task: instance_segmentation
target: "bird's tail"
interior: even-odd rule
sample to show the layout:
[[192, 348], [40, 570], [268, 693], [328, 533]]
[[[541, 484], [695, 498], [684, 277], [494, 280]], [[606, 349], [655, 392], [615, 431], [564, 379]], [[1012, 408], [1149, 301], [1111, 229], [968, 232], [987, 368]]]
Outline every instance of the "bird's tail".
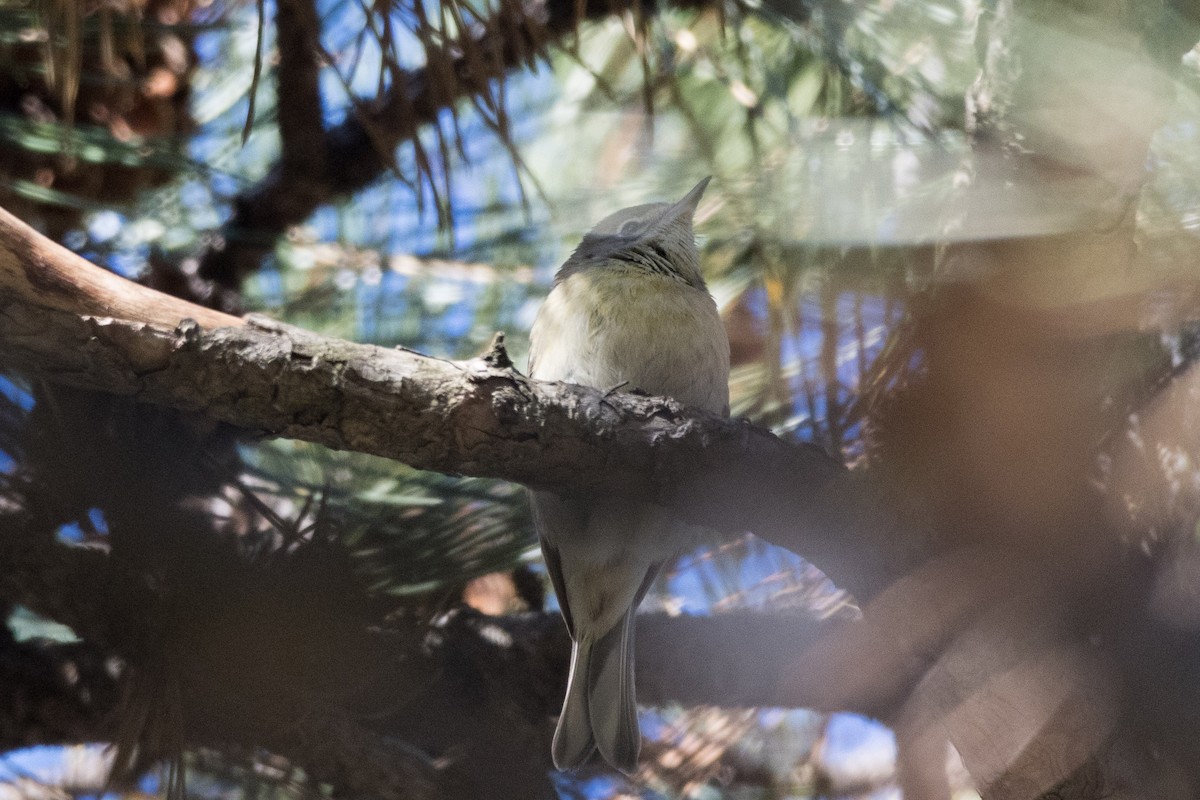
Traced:
[[554, 737], [552, 754], [556, 768], [567, 769], [579, 766], [598, 748], [605, 760], [627, 774], [636, 770], [640, 746], [640, 738], [635, 699], [633, 663], [633, 617], [635, 609], [631, 608], [619, 623], [597, 640], [583, 634], [573, 645], [567, 693]]
[[578, 767], [587, 760], [595, 748], [595, 744], [588, 705], [588, 676], [592, 651], [591, 637], [573, 641], [567, 691], [554, 736], [552, 748], [552, 756], [555, 767], [560, 770]]

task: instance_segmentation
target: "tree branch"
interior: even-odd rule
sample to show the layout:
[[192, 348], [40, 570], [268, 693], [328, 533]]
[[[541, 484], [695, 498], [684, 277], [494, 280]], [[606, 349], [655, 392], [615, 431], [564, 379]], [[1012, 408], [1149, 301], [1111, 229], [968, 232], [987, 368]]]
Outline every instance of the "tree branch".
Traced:
[[676, 509], [684, 518], [729, 534], [748, 530], [807, 555], [845, 587], [866, 592], [909, 561], [897, 559], [875, 509], [868, 482], [851, 476], [817, 448], [787, 443], [750, 424], [686, 409], [669, 399], [607, 394], [575, 385], [541, 383], [481, 359], [455, 363], [403, 351], [331, 339], [286, 326], [258, 324], [207, 330], [185, 324], [171, 331], [154, 324], [48, 310], [11, 298], [0, 299], [0, 343], [9, 366], [76, 387], [123, 394], [139, 401], [195, 412], [252, 431], [392, 458], [420, 469], [507, 480], [560, 493], [607, 491], [636, 492]]
[[37, 232], [9, 212], [0, 208], [0, 286], [10, 295], [22, 297], [28, 302], [51, 309], [74, 311], [86, 308], [93, 314], [128, 319], [153, 320], [172, 327], [186, 316], [205, 326], [217, 327], [242, 324], [239, 318], [218, 312], [133, 283], [94, 265]]
[[[668, 399], [604, 393], [577, 386], [536, 382], [487, 358], [454, 362], [328, 338], [262, 319], [252, 324], [167, 298], [106, 273], [45, 239], [0, 210], [0, 287], [10, 290], [0, 300], [0, 346], [9, 365], [55, 381], [199, 413], [251, 431], [388, 457], [421, 469], [501, 479], [562, 493], [617, 490], [638, 493], [676, 509], [684, 518], [722, 532], [752, 531], [811, 558], [846, 589], [868, 595], [912, 562], [913, 554], [897, 550], [908, 545], [891, 535], [871, 486], [813, 447], [788, 443], [744, 422], [691, 411]], [[203, 318], [227, 327], [206, 330], [179, 317]], [[54, 276], [54, 291], [40, 293], [38, 280], [42, 274]], [[32, 264], [25, 254], [39, 252]]]

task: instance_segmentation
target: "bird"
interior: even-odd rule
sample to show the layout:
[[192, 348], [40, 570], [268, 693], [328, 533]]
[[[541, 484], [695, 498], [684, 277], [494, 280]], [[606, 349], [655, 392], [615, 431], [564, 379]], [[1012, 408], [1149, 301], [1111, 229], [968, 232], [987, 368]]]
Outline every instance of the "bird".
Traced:
[[[695, 211], [711, 178], [703, 179], [678, 202], [636, 205], [608, 215], [591, 229], [556, 274], [553, 287], [538, 312], [530, 332], [529, 375], [535, 379], [571, 383], [607, 391], [619, 389], [672, 398], [687, 406], [728, 415], [730, 347], [717, 307], [702, 276], [693, 227]], [[568, 687], [551, 746], [554, 766], [561, 770], [580, 767], [597, 749], [604, 760], [627, 775], [636, 771], [641, 743], [635, 700], [633, 661], [635, 611], [665, 562], [697, 543], [697, 530], [675, 518], [667, 509], [617, 493], [562, 496], [537, 490], [530, 492], [532, 513], [544, 560], [572, 642]]]

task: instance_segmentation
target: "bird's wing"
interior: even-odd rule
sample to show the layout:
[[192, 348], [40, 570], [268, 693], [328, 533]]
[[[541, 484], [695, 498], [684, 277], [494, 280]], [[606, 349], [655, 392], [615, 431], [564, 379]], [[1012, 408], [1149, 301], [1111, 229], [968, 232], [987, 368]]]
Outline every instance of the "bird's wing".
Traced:
[[636, 594], [632, 604], [632, 608], [635, 612], [656, 579], [664, 563], [662, 561], [651, 564]]
[[554, 591], [558, 599], [562, 615], [570, 635], [573, 639], [575, 635], [575, 629], [567, 599], [567, 595], [558, 550], [543, 537], [539, 537], [544, 558]]
[[531, 491], [529, 495], [535, 525], [539, 538], [539, 542], [550, 579], [559, 603], [560, 609], [571, 637], [575, 639], [575, 628], [568, 603], [565, 582], [563, 575], [559, 551], [552, 542], [548, 532], [553, 523], [548, 517], [554, 516], [553, 505], [562, 503], [558, 498]]

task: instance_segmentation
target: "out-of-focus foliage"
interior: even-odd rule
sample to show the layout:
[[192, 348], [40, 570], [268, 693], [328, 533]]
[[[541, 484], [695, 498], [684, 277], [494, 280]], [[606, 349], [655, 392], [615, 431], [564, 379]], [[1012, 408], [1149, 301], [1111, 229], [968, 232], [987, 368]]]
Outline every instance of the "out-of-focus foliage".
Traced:
[[6, 207], [60, 237], [79, 223], [82, 212], [133, 202], [144, 190], [168, 181], [190, 166], [181, 137], [193, 129], [188, 104], [194, 59], [192, 41], [197, 32], [213, 26], [221, 13], [207, 2], [160, 0], [109, 3], [93, 11], [82, 4], [60, 0], [17, 0], [0, 6], [0, 140], [4, 156], [0, 161], [0, 195]]
[[[665, 9], [645, 25], [628, 16], [585, 26], [537, 70], [514, 71], [483, 100], [465, 101], [396, 149], [391, 167], [376, 182], [287, 232], [243, 289], [247, 307], [326, 334], [456, 358], [480, 352], [497, 329], [506, 331], [517, 364], [524, 364], [525, 334], [555, 270], [592, 223], [617, 207], [677, 196], [705, 174], [715, 176], [698, 218], [706, 273], [729, 328], [733, 350], [732, 410], [787, 435], [818, 442], [852, 463], [879, 457], [873, 425], [889, 394], [911, 382], [929, 345], [966, 333], [913, 322], [945, 271], [946, 244], [1070, 231], [1083, 217], [1075, 175], [1054, 186], [1015, 187], [1004, 154], [968, 151], [964, 99], [978, 76], [977, 22], [988, 3], [977, 0], [803, 4], [768, 0], [688, 13]], [[240, 194], [263, 178], [280, 155], [271, 4], [204, 2], [173, 0], [82, 5], [61, 0], [0, 4], [0, 204], [52, 232], [81, 253], [127, 275], [144, 275], [152, 258], [192, 271]], [[318, 528], [348, 554], [358, 576], [385, 602], [427, 613], [460, 598], [471, 580], [529, 565], [536, 552], [523, 495], [512, 486], [419, 473], [375, 459], [277, 442], [241, 445], [242, 463], [209, 507], [227, 512], [222, 531], [279, 545], [280, 521], [296, 520], [301, 539]], [[657, 791], [697, 798], [850, 793], [888, 782], [893, 752], [862, 775], [836, 767], [838, 720], [803, 713], [661, 709], [645, 715], [652, 761], [640, 778]], [[377, 3], [319, 2], [323, 122], [331, 126], [377, 107], [404, 87], [402, 73], [446, 58], [445, 43], [513, 3]], [[646, 601], [660, 610], [705, 614], [738, 607], [795, 608], [822, 615], [854, 612], [821, 574], [795, 557], [749, 537], [685, 555]], [[1144, 272], [1088, 285], [1097, 296], [1180, 277], [1196, 257], [1198, 64], [1193, 53], [1173, 117], [1155, 139], [1152, 179], [1139, 210]], [[1194, 335], [1151, 344], [1132, 334], [1093, 358], [1105, 420], [1122, 418], [1150, 376], [1197, 355]], [[17, 432], [29, 413], [29, 394], [0, 382], [0, 469], [11, 476], [22, 458]], [[299, 792], [287, 770], [249, 760], [220, 778], [251, 783], [270, 772], [272, 791]], [[560, 779], [564, 796], [611, 796], [634, 789], [611, 778]], [[1186, 319], [1197, 298], [1171, 297], [1156, 310], [1159, 320]], [[39, 630], [21, 613], [9, 625], [25, 634]], [[82, 532], [87, 545], [105, 546], [104, 532]]]
[[[464, 587], [471, 579], [518, 565], [534, 557], [536, 551], [529, 537], [531, 522], [522, 489], [501, 482], [456, 478], [406, 469], [388, 461], [365, 455], [335, 452], [296, 442], [276, 442], [247, 452], [246, 488], [262, 499], [274, 499], [275, 512], [285, 518], [294, 517], [306, 502], [315, 513], [311, 522], [353, 553], [356, 569], [372, 591], [407, 596], [439, 595]], [[314, 517], [319, 507], [320, 522]]]
[[[886, 238], [888, 209], [902, 208], [927, 159], [934, 159], [949, 185], [953, 162], [938, 131], [962, 127], [961, 98], [975, 67], [971, 33], [977, 7], [965, 2], [867, 5], [851, 14], [833, 4], [802, 20], [793, 4], [730, 5], [723, 14], [663, 11], [642, 30], [618, 18], [587, 27], [539, 73], [513, 73], [506, 83], [502, 137], [496, 117], [464, 102], [455, 121], [461, 146], [423, 175], [420, 154], [411, 144], [397, 150], [394, 173], [288, 233], [244, 287], [247, 304], [290, 322], [337, 336], [454, 357], [478, 353], [497, 329], [506, 330], [518, 364], [523, 363], [526, 331], [554, 271], [590, 224], [616, 207], [677, 195], [707, 173], [715, 179], [699, 219], [707, 272], [731, 330], [735, 358], [734, 411], [798, 435], [861, 453], [861, 408], [854, 407], [855, 387], [868, 380], [886, 383], [886, 339], [904, 311], [900, 300], [927, 272], [925, 252], [875, 249], [871, 239]], [[137, 195], [45, 195], [87, 213], [59, 230], [78, 251], [129, 275], [143, 273], [146, 258], [190, 259], [208, 244], [237, 194], [261, 178], [280, 152], [271, 64], [273, 26], [264, 26], [265, 70], [256, 86], [252, 133], [243, 144], [259, 31], [257, 7], [232, 3], [183, 14], [187, 116], [192, 126], [131, 139], [89, 127], [80, 113], [72, 130], [65, 109], [52, 119], [15, 115], [5, 130], [33, 151], [67, 135], [90, 146], [90, 161], [127, 167], [166, 185]], [[371, 588], [418, 608], [436, 608], [475, 577], [525, 564], [535, 551], [524, 499], [513, 487], [421, 474], [379, 460], [283, 443], [244, 446], [242, 488], [216, 501], [232, 528], [272, 537], [271, 517], [333, 536]], [[672, 794], [709, 798], [745, 782], [781, 792], [854, 784], [854, 776], [829, 783], [820, 744], [829, 721], [812, 714], [663, 710], [646, 723], [657, 755], [642, 781]], [[815, 570], [789, 554], [748, 538], [687, 555], [646, 602], [664, 610], [703, 613], [747, 606], [844, 613], [846, 601]], [[320, 78], [327, 124], [334, 124], [385, 95], [394, 84], [387, 64], [419, 68], [434, 25], [452, 33], [458, 23], [441, 11], [421, 21], [399, 4], [390, 16], [355, 2], [333, 0], [319, 4], [328, 63]], [[529, 206], [523, 205], [505, 135], [519, 148]], [[447, 233], [430, 210], [453, 202], [454, 227]], [[565, 781], [562, 792], [604, 796], [595, 784]], [[107, 42], [94, 14], [84, 16], [95, 49]], [[882, 212], [859, 218], [864, 202], [878, 191]], [[823, 184], [844, 189], [837, 202], [810, 192]], [[421, 142], [433, 152], [446, 132], [424, 133]], [[104, 72], [85, 58], [79, 73], [93, 79]], [[391, 43], [381, 43], [385, 17], [393, 23]], [[778, 750], [764, 752], [750, 744], [758, 736]], [[81, 94], [77, 110], [96, 105]], [[760, 199], [778, 200], [766, 214]]]

